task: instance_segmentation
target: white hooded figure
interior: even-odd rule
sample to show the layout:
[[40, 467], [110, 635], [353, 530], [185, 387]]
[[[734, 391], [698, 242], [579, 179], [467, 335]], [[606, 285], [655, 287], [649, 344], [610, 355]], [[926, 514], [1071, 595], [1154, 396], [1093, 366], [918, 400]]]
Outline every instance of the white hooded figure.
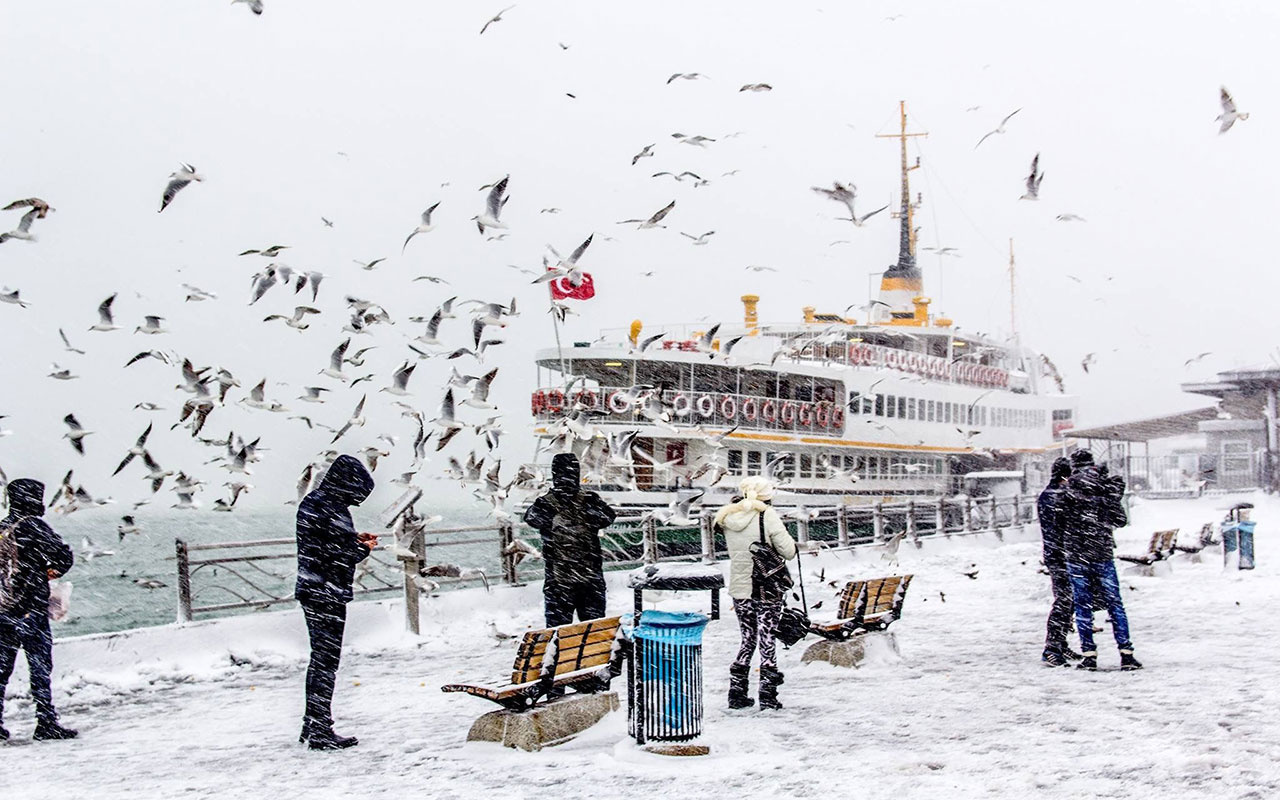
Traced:
[[773, 497], [774, 487], [765, 477], [751, 476], [742, 479], [739, 485], [741, 499], [721, 507], [716, 513], [715, 523], [723, 530], [730, 559], [729, 596], [735, 599], [749, 599], [753, 598], [751, 544], [760, 540], [758, 517], [763, 514], [765, 539], [786, 560], [796, 559], [797, 547], [779, 515], [768, 503]]
[[760, 652], [760, 706], [765, 709], [782, 708], [777, 696], [777, 688], [783, 681], [783, 675], [777, 668], [775, 637], [783, 606], [783, 599], [760, 599], [753, 586], [751, 545], [761, 540], [761, 520], [763, 524], [763, 539], [783, 558], [789, 560], [797, 558], [797, 547], [778, 514], [768, 503], [773, 498], [773, 485], [764, 477], [745, 477], [739, 485], [741, 498], [719, 509], [715, 517], [715, 524], [724, 534], [730, 558], [729, 594], [732, 598], [741, 633], [741, 647], [730, 669], [729, 708], [742, 710], [755, 704], [749, 696], [749, 681], [751, 660], [758, 645]]

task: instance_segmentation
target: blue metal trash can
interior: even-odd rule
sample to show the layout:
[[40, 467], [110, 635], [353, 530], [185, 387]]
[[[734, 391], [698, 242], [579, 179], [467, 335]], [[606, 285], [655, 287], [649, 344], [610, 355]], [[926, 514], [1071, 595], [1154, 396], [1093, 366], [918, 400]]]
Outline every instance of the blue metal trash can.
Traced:
[[1252, 521], [1242, 521], [1229, 523], [1223, 526], [1222, 532], [1223, 540], [1224, 566], [1229, 566], [1232, 555], [1238, 550], [1238, 569], [1245, 570], [1254, 569], [1254, 531], [1256, 523]]
[[642, 613], [633, 631], [632, 659], [629, 665], [628, 717], [630, 734], [641, 746], [647, 741], [685, 741], [701, 735], [703, 714], [702, 635], [709, 617], [696, 613], [676, 613], [650, 610]]

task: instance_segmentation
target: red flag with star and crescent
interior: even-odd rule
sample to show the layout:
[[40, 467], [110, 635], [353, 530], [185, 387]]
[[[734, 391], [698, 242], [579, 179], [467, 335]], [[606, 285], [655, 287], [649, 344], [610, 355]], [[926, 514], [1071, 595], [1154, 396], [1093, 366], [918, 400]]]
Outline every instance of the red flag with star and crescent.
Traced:
[[551, 292], [553, 299], [558, 300], [570, 299], [585, 300], [592, 298], [595, 294], [594, 283], [592, 277], [589, 273], [581, 272], [582, 280], [575, 287], [568, 276], [554, 279], [549, 282]]

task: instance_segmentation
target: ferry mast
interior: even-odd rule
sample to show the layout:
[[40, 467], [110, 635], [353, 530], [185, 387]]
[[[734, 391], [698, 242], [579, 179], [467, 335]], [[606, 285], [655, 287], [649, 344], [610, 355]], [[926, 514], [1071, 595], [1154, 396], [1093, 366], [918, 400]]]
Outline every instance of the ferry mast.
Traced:
[[922, 277], [916, 262], [916, 229], [914, 225], [914, 210], [920, 205], [920, 197], [914, 205], [911, 201], [909, 172], [919, 168], [919, 158], [913, 166], [908, 164], [907, 139], [928, 136], [925, 132], [911, 133], [907, 132], [907, 118], [904, 101], [900, 101], [900, 132], [892, 134], [877, 134], [876, 138], [891, 138], [900, 140], [901, 154], [901, 189], [900, 210], [892, 215], [900, 221], [900, 248], [897, 262], [883, 273], [879, 298], [889, 307], [880, 306], [879, 321], [910, 320], [915, 316], [914, 299], [923, 293]]

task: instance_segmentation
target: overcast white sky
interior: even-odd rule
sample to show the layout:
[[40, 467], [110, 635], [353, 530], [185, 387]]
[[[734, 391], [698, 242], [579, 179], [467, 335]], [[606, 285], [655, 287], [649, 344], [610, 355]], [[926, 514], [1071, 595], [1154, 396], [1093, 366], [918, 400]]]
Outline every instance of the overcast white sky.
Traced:
[[[11, 478], [29, 473], [53, 483], [71, 466], [91, 491], [130, 500], [145, 494], [137, 468], [110, 482], [106, 477], [149, 417], [130, 408], [143, 399], [166, 405], [157, 429], [177, 419], [177, 372], [152, 363], [119, 370], [133, 352], [156, 346], [232, 370], [248, 388], [267, 375], [271, 397], [337, 425], [368, 384], [313, 407], [295, 400], [303, 384], [334, 385], [317, 374], [342, 335], [344, 293], [381, 301], [398, 323], [376, 334], [374, 389], [386, 385], [420, 327], [407, 323], [452, 293], [526, 304], [491, 359], [511, 436], [502, 449], [509, 464], [527, 459], [532, 351], [552, 342], [543, 291], [504, 265], [536, 266], [545, 243], [570, 249], [591, 232], [602, 233], [583, 260], [599, 291], [569, 323], [569, 340], [632, 321], [740, 320], [739, 294], [759, 292], [765, 321], [797, 320], [804, 304], [835, 311], [866, 300], [867, 276], [896, 258], [896, 224], [883, 214], [860, 230], [834, 220], [840, 208], [808, 190], [837, 178], [857, 183], [864, 210], [889, 201], [897, 187], [896, 143], [872, 137], [896, 129], [897, 100], [905, 99], [921, 142], [922, 243], [958, 247], [964, 257], [939, 263], [923, 253], [927, 292], [963, 329], [1008, 332], [1007, 239], [1017, 240], [1020, 334], [1060, 365], [1089, 425], [1200, 405], [1177, 386], [1234, 366], [1268, 363], [1277, 344], [1271, 194], [1277, 175], [1275, 99], [1278, 8], [1274, 4], [902, 2], [815, 3], [719, 2], [521, 2], [481, 38], [476, 32], [503, 4], [268, 0], [261, 18], [221, 0], [81, 2], [11, 4], [1, 34], [7, 110], [0, 201], [37, 194], [58, 209], [34, 228], [41, 241], [0, 245], [0, 280], [33, 306], [0, 306], [6, 354], [0, 463]], [[258, 504], [287, 500], [298, 471], [329, 439], [282, 418], [233, 408], [215, 412], [205, 433], [259, 435], [270, 450], [252, 478]], [[305, 334], [260, 319], [295, 305], [281, 288], [247, 308], [250, 276], [267, 262], [235, 253], [276, 243], [291, 245], [281, 262], [326, 273], [318, 319]], [[510, 173], [509, 239], [487, 243], [468, 220], [484, 202], [478, 187]], [[160, 462], [219, 483], [226, 477], [178, 433], [156, 433], [151, 448]], [[413, 377], [414, 403], [434, 417], [446, 364], [428, 362]], [[345, 441], [354, 449], [383, 432], [413, 436], [382, 395], [366, 429]], [[187, 160], [208, 177], [156, 214], [167, 174]], [[1220, 83], [1254, 116], [1220, 138], [1214, 120]], [[88, 333], [97, 303], [115, 290], [122, 332]], [[676, 198], [668, 230], [632, 231], [613, 222], [651, 213]], [[82, 459], [60, 438], [68, 411], [95, 432]], [[1034, 153], [1046, 174], [1038, 204], [1017, 200]], [[438, 200], [437, 230], [399, 249], [423, 209]], [[165, 315], [173, 333], [157, 338], [131, 334], [145, 313]], [[648, 177], [657, 170], [694, 171], [713, 181], [703, 188]], [[216, 303], [183, 304], [182, 281], [220, 293]], [[1007, 132], [973, 150], [979, 137], [1019, 106]], [[676, 143], [675, 131], [721, 139], [705, 150]], [[405, 446], [377, 474], [384, 483], [411, 459]], [[65, 384], [45, 377], [53, 360], [83, 376]], [[448, 278], [452, 288], [409, 281], [424, 271]], [[670, 73], [692, 70], [710, 78], [664, 84]], [[61, 352], [60, 325], [87, 356]], [[657, 155], [631, 167], [631, 155], [653, 142]], [[705, 248], [677, 235], [717, 231]], [[772, 93], [738, 93], [749, 82], [771, 82]], [[381, 257], [388, 260], [371, 274], [351, 262]], [[447, 330], [461, 344], [469, 335], [462, 319]], [[745, 273], [746, 264], [776, 265], [778, 273]], [[1097, 364], [1087, 376], [1078, 365], [1092, 351]], [[1188, 370], [1183, 361], [1207, 350], [1213, 354]], [[1066, 211], [1088, 222], [1056, 223]]]

